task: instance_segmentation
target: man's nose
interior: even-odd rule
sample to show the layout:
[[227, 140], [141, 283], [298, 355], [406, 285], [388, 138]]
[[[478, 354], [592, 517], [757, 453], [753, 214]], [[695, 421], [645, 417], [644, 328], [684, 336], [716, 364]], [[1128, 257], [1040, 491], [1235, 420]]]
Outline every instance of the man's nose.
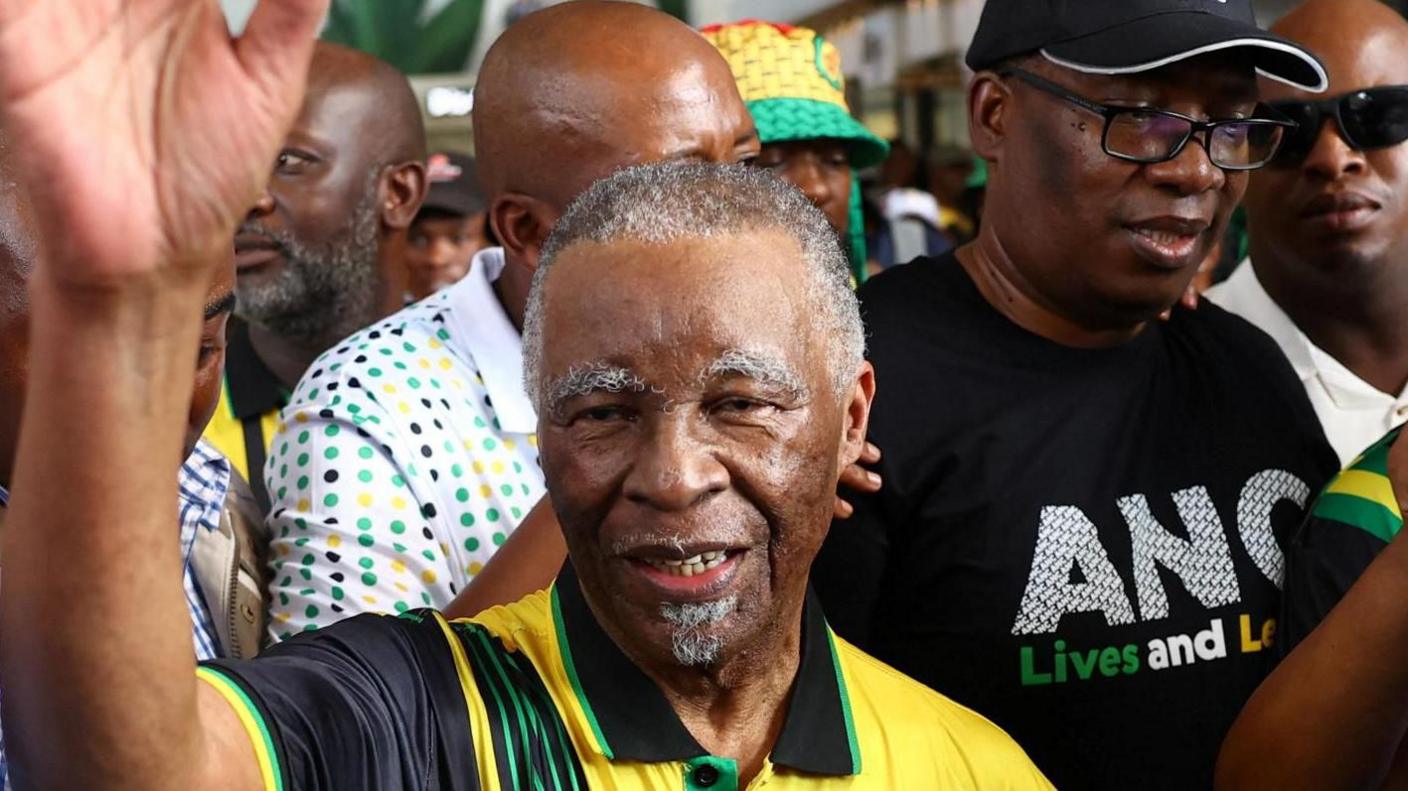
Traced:
[[248, 212], [247, 217], [252, 218], [264, 217], [273, 213], [275, 206], [275, 202], [270, 190], [266, 187], [260, 193], [258, 198]]
[[1205, 135], [1194, 135], [1185, 145], [1177, 157], [1170, 160], [1145, 166], [1146, 175], [1156, 185], [1173, 190], [1183, 195], [1191, 195], [1221, 189], [1226, 182], [1226, 172], [1212, 162], [1205, 144]]
[[696, 417], [685, 414], [664, 415], [643, 443], [640, 454], [624, 484], [623, 494], [633, 502], [663, 511], [683, 511], [729, 486], [729, 473], [714, 454], [713, 447], [698, 436], [702, 427]]
[[1354, 149], [1345, 139], [1337, 121], [1332, 118], [1324, 122], [1316, 138], [1315, 144], [1308, 154], [1302, 165], [1303, 172], [1327, 181], [1335, 181], [1344, 176], [1362, 172], [1367, 166], [1364, 152]]
[[819, 207], [823, 206], [832, 199], [833, 195], [829, 182], [825, 176], [824, 170], [814, 157], [802, 157], [800, 161], [791, 168], [788, 175], [793, 182], [811, 202]]

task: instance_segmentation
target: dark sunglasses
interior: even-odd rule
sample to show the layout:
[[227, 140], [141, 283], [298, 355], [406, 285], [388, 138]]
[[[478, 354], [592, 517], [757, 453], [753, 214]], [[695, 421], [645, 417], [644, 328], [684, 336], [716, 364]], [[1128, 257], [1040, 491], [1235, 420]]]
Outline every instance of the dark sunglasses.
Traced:
[[1033, 87], [1103, 117], [1102, 148], [1106, 154], [1119, 159], [1144, 164], [1153, 164], [1176, 159], [1191, 139], [1201, 134], [1201, 141], [1213, 164], [1225, 170], [1252, 170], [1266, 165], [1276, 153], [1284, 134], [1295, 126], [1291, 121], [1269, 118], [1256, 118], [1203, 121], [1171, 111], [1151, 108], [1105, 105], [1084, 98], [1055, 83], [1021, 69], [1009, 69], [1001, 72], [1001, 76], [1014, 76]]
[[1297, 128], [1288, 131], [1273, 164], [1279, 167], [1295, 167], [1300, 165], [1314, 148], [1324, 123], [1331, 117], [1337, 122], [1341, 137], [1354, 150], [1368, 150], [1395, 146], [1408, 140], [1408, 86], [1385, 86], [1366, 89], [1328, 98], [1311, 101], [1291, 101], [1270, 103], [1272, 108], [1296, 122]]

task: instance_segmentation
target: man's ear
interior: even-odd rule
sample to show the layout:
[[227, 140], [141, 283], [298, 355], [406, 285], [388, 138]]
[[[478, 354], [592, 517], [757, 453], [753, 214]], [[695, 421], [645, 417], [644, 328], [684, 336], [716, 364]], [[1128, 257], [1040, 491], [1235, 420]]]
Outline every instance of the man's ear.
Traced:
[[532, 269], [536, 269], [540, 252], [559, 215], [556, 209], [544, 201], [519, 193], [508, 193], [495, 196], [488, 217], [490, 227], [504, 249], [507, 258], [523, 262]]
[[844, 469], [848, 466], [857, 462], [861, 455], [866, 442], [870, 413], [876, 392], [875, 372], [872, 364], [867, 361], [862, 363], [845, 405], [845, 429], [842, 441], [839, 469]]
[[994, 72], [984, 70], [975, 75], [968, 92], [969, 126], [972, 147], [976, 155], [990, 162], [998, 161], [1005, 138], [1007, 123], [1007, 114], [1010, 110], [1012, 95], [1010, 87]]
[[380, 218], [385, 227], [395, 230], [404, 230], [412, 224], [426, 196], [428, 185], [426, 165], [419, 161], [412, 161], [389, 167], [383, 175], [379, 191], [381, 205]]

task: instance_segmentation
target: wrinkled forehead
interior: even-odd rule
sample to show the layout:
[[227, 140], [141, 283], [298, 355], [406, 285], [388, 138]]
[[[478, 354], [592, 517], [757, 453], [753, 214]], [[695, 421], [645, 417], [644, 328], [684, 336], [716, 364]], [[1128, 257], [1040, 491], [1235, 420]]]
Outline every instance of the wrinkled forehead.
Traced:
[[779, 232], [748, 233], [703, 239], [683, 239], [659, 245], [630, 240], [579, 243], [562, 252], [549, 272], [543, 308], [544, 374], [551, 378], [577, 367], [609, 361], [664, 381], [675, 379], [694, 380], [696, 372], [730, 350], [743, 349], [803, 370], [817, 341], [815, 323], [806, 319], [806, 271], [798, 244]]

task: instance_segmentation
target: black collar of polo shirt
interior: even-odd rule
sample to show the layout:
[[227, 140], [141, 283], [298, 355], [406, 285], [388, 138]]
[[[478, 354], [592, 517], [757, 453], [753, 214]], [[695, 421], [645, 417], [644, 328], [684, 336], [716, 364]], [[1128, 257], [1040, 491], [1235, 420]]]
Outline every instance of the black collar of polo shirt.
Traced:
[[230, 396], [231, 409], [235, 417], [243, 421], [287, 406], [288, 392], [274, 373], [259, 357], [250, 340], [248, 323], [232, 315], [228, 323], [225, 374]]
[[[659, 688], [621, 650], [601, 628], [582, 593], [570, 560], [556, 579], [553, 596], [558, 635], [563, 638], [562, 659], [588, 718], [592, 720], [607, 758], [614, 760], [632, 760], [650, 763], [688, 760], [709, 754], [685, 728]], [[860, 757], [830, 633], [815, 594], [809, 590], [804, 608], [800, 664], [783, 729], [770, 757], [773, 763], [806, 773], [844, 777], [860, 773]]]

